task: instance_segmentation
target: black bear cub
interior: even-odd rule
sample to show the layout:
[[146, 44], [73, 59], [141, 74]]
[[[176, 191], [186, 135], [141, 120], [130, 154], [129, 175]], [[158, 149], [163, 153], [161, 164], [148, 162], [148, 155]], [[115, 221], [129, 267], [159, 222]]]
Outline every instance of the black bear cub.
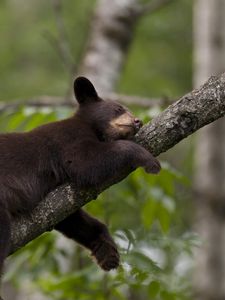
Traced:
[[[147, 173], [158, 173], [160, 169], [160, 164], [151, 154], [142, 147], [131, 140], [141, 126], [140, 120], [134, 117], [125, 107], [114, 101], [105, 101], [99, 97], [92, 83], [84, 77], [78, 77], [74, 83], [74, 92], [79, 105], [77, 112], [70, 118], [38, 127], [29, 132], [23, 133], [0, 134], [0, 272], [4, 260], [8, 254], [10, 245], [10, 228], [13, 217], [30, 212], [47, 194], [58, 186], [67, 182], [72, 183], [75, 188], [88, 188], [93, 187], [97, 188], [101, 185], [107, 183], [119, 174], [127, 175], [138, 167], [144, 167]], [[55, 229], [89, 249], [102, 269], [108, 271], [119, 266], [119, 255], [116, 246], [105, 225], [80, 209], [57, 225]]]

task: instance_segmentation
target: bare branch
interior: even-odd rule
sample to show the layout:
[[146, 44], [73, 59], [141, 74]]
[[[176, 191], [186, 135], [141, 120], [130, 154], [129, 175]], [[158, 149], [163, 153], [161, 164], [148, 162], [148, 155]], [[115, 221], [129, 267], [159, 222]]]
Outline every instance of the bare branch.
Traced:
[[[146, 124], [140, 131], [137, 136], [136, 141], [147, 149], [151, 151], [154, 155], [158, 155], [172, 147], [181, 140], [207, 124], [212, 122], [225, 115], [225, 72], [223, 75], [211, 77], [200, 89], [192, 91], [170, 106], [161, 114], [150, 123]], [[51, 230], [57, 223], [80, 207], [84, 205], [89, 201], [96, 198], [97, 194], [109, 186], [102, 186], [98, 191], [82, 191], [76, 190], [74, 193], [69, 186], [60, 187], [55, 191], [51, 193], [38, 206], [29, 217], [24, 217], [19, 220], [15, 220], [12, 226], [12, 241], [11, 253], [24, 245], [28, 242], [47, 230]], [[121, 180], [123, 177], [120, 173], [120, 176], [112, 179], [111, 185]]]
[[[44, 96], [26, 100], [18, 100], [10, 102], [6, 102], [0, 101], [0, 113], [9, 110], [12, 112], [17, 111], [21, 106], [38, 108], [47, 107], [54, 108], [61, 107], [65, 107], [72, 108], [76, 106], [76, 101], [72, 98], [67, 98], [65, 101], [62, 97], [52, 96]], [[158, 107], [165, 107], [174, 101], [165, 98], [146, 98], [135, 96], [130, 96], [111, 93], [102, 97], [106, 100], [110, 100], [117, 101], [125, 105], [134, 105], [143, 108], [149, 108], [157, 106]]]

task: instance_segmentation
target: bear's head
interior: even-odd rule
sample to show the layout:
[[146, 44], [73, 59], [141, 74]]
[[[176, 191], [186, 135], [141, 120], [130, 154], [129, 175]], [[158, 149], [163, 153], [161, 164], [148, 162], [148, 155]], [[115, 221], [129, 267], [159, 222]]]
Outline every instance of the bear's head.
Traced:
[[76, 115], [81, 118], [82, 122], [84, 122], [90, 126], [94, 129], [99, 139], [103, 141], [106, 141], [122, 139], [132, 139], [142, 125], [142, 123], [139, 119], [134, 117], [130, 111], [125, 107], [115, 101], [106, 101], [100, 98], [97, 93], [93, 85], [87, 78], [83, 77], [78, 77], [74, 83], [74, 91], [79, 107]]

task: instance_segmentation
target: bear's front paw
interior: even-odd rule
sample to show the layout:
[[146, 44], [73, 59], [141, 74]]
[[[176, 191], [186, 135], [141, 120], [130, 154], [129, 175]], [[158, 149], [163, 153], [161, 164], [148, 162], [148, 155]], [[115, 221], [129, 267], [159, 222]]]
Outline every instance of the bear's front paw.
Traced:
[[120, 260], [119, 251], [118, 253], [117, 247], [114, 242], [110, 237], [104, 236], [100, 236], [93, 244], [92, 256], [95, 257], [96, 260], [98, 264], [103, 270], [108, 271], [115, 269], [119, 266]]
[[157, 174], [161, 170], [161, 166], [159, 161], [155, 158], [153, 157], [150, 157], [152, 158], [148, 160], [145, 165], [144, 168], [147, 173]]

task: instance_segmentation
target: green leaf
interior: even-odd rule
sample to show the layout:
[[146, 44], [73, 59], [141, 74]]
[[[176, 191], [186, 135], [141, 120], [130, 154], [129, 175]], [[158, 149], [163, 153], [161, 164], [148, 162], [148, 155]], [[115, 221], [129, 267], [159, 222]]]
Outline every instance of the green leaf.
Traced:
[[158, 206], [159, 208], [159, 202], [156, 200], [152, 198], [144, 204], [141, 214], [141, 216], [144, 226], [148, 229], [150, 229], [157, 216]]
[[161, 292], [160, 295], [162, 300], [175, 300], [176, 298], [176, 296], [172, 293], [169, 291], [165, 290]]
[[152, 281], [148, 287], [148, 293], [151, 300], [152, 298], [152, 300], [159, 294], [161, 286], [159, 282], [157, 281]]
[[19, 131], [23, 129], [23, 125], [25, 121], [25, 119], [24, 115], [23, 110], [18, 110], [18, 111], [10, 116], [7, 123], [7, 128], [6, 126], [5, 130], [10, 132], [13, 131]]
[[158, 212], [158, 218], [161, 228], [164, 233], [167, 233], [169, 231], [171, 219], [171, 215], [167, 209], [161, 205], [161, 206]]

